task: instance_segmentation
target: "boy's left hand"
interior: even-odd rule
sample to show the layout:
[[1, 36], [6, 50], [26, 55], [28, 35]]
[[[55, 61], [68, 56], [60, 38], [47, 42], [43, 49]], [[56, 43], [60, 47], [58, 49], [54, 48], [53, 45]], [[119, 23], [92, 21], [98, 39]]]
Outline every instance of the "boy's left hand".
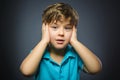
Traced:
[[72, 35], [70, 41], [71, 46], [73, 42], [77, 41], [77, 30], [75, 26], [73, 26], [73, 30]]

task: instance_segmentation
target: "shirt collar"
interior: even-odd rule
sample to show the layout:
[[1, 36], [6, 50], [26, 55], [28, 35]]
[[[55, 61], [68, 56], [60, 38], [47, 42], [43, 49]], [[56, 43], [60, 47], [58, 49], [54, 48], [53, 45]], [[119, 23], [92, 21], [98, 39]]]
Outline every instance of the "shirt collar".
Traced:
[[48, 50], [49, 49], [46, 49], [42, 58], [46, 59], [50, 59], [50, 54]]
[[69, 45], [68, 44], [66, 51], [65, 57], [67, 58], [72, 57], [70, 58], [75, 58], [75, 53], [74, 55], [73, 47]]
[[[68, 57], [75, 58], [75, 55], [73, 50], [75, 50], [71, 47], [73, 46], [68, 45], [66, 51], [64, 58], [70, 58]], [[50, 59], [50, 54], [48, 50], [49, 49], [46, 49], [42, 58], [45, 59]]]

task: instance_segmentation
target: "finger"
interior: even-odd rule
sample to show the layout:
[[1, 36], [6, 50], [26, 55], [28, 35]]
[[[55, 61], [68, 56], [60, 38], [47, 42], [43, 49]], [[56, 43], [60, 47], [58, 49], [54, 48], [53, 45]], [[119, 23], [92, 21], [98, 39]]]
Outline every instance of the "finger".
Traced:
[[48, 32], [49, 31], [48, 24], [45, 25], [45, 30]]
[[45, 29], [45, 24], [43, 22], [42, 27], [42, 31], [46, 30]]
[[46, 29], [48, 29], [48, 24], [44, 25], [46, 26]]
[[77, 28], [74, 26], [73, 27], [73, 31], [76, 32], [77, 32]]

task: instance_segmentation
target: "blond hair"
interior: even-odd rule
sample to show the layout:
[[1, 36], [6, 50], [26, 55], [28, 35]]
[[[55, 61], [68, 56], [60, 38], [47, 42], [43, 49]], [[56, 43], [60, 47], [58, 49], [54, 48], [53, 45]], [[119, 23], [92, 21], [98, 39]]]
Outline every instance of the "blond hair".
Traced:
[[77, 11], [68, 4], [62, 3], [58, 3], [51, 5], [46, 8], [43, 12], [42, 17], [42, 22], [45, 23], [50, 23], [54, 21], [58, 21], [63, 17], [66, 19], [70, 18], [70, 24], [73, 25], [77, 26], [79, 17]]

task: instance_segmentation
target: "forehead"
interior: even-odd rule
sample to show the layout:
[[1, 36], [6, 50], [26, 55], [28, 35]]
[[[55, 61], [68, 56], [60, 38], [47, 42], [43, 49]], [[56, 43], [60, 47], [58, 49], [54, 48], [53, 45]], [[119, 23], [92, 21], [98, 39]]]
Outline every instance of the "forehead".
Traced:
[[71, 25], [70, 20], [72, 19], [70, 17], [68, 18], [61, 17], [59, 20], [55, 20], [51, 23], [53, 24], [62, 25]]

